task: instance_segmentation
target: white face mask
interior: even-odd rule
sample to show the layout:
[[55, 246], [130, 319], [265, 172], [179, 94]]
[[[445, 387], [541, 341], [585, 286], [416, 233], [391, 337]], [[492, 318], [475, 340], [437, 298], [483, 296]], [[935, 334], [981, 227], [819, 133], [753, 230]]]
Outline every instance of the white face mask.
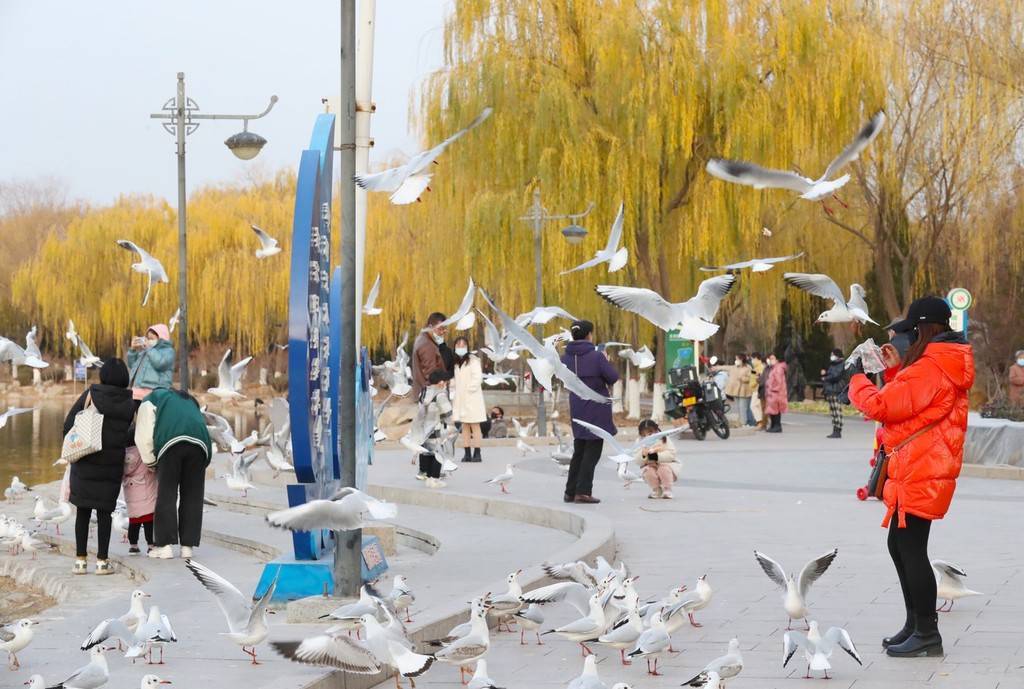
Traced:
[[159, 340], [155, 339], [147, 338], [146, 341], [146, 346], [147, 348], [151, 348], [153, 347], [157, 344]]
[[1016, 361], [1017, 365], [1020, 366], [1024, 367], [1024, 358], [1018, 358]]
[[444, 342], [444, 337], [435, 333], [432, 333], [432, 337], [436, 344], [440, 344]]
[[834, 355], [831, 355], [829, 359], [833, 362], [839, 361], [840, 358]]
[[456, 347], [454, 351], [455, 351], [456, 355], [461, 356], [459, 357], [466, 356], [468, 353], [468, 349], [465, 347]]

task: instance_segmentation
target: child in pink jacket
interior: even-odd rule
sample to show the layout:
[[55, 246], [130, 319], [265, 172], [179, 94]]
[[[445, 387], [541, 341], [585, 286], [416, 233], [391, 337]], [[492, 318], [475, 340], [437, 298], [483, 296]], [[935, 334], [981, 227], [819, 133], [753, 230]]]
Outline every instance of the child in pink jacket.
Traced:
[[155, 471], [143, 463], [137, 447], [130, 447], [126, 450], [125, 469], [122, 481], [125, 500], [127, 504], [129, 520], [128, 538], [130, 555], [140, 553], [138, 545], [140, 526], [144, 531], [147, 547], [153, 543], [153, 523], [157, 491], [157, 480]]

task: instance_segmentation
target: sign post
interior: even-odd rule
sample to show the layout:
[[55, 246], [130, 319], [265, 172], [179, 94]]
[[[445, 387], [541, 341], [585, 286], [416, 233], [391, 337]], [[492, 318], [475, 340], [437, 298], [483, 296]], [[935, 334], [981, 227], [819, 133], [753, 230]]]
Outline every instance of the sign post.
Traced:
[[949, 322], [951, 329], [962, 333], [966, 338], [968, 331], [968, 316], [967, 312], [973, 303], [973, 295], [965, 288], [957, 287], [950, 290], [947, 295], [946, 299], [951, 309], [952, 315]]

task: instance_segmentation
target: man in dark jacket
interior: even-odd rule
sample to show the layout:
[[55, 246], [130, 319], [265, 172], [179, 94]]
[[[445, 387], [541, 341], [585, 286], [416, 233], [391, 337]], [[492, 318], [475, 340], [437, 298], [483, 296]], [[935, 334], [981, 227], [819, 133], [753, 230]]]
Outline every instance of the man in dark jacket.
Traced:
[[[450, 404], [447, 397], [447, 382], [453, 377], [452, 373], [454, 358], [452, 353], [445, 343], [446, 327], [444, 323], [446, 316], [438, 311], [429, 315], [425, 329], [419, 334], [414, 342], [411, 364], [413, 381], [413, 391], [420, 404], [429, 403], [428, 397], [434, 392], [442, 417], [446, 408], [450, 414]], [[427, 487], [434, 488], [444, 487], [444, 482], [440, 481], [441, 464], [433, 454], [420, 454], [419, 459], [419, 473], [417, 478], [425, 481]], [[435, 391], [430, 388], [440, 388]], [[437, 437], [435, 432], [431, 437]]]
[[837, 439], [841, 437], [843, 425], [843, 415], [842, 410], [844, 397], [849, 383], [846, 376], [845, 363], [842, 350], [837, 348], [831, 351], [829, 366], [821, 371], [823, 387], [823, 392], [829, 406], [833, 430], [827, 438]]
[[[591, 389], [604, 396], [609, 396], [609, 389], [619, 378], [618, 372], [603, 352], [598, 351], [593, 343], [593, 324], [588, 321], [575, 321], [569, 329], [574, 340], [567, 345], [561, 361]], [[594, 472], [603, 450], [603, 441], [586, 428], [573, 423], [574, 449], [569, 469], [563, 500], [567, 502], [584, 503], [597, 503], [601, 501], [592, 496]], [[582, 399], [570, 392], [570, 415], [573, 421], [581, 420], [599, 427], [613, 435], [618, 433], [613, 421], [611, 405]]]
[[101, 451], [82, 457], [70, 467], [70, 501], [77, 509], [75, 528], [76, 540], [76, 561], [73, 568], [74, 574], [86, 574], [87, 543], [92, 510], [96, 510], [97, 524], [97, 574], [109, 574], [113, 571], [107, 560], [112, 523], [112, 514], [121, 488], [126, 448], [134, 443], [130, 431], [135, 409], [129, 384], [129, 372], [124, 360], [113, 358], [104, 362], [99, 372], [100, 383], [91, 385], [72, 406], [65, 420], [63, 430], [65, 436], [73, 428], [77, 414], [85, 408], [87, 402], [103, 415]]

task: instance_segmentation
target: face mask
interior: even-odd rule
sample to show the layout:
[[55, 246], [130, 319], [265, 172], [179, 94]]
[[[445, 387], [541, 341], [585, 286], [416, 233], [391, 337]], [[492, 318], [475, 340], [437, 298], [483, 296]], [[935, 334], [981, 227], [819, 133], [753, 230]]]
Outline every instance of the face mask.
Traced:
[[147, 348], [151, 348], [155, 346], [158, 342], [158, 340], [156, 339], [151, 339], [147, 338], [146, 342], [146, 346]]
[[468, 353], [468, 349], [465, 347], [456, 347], [454, 351], [455, 351], [456, 355], [460, 356], [461, 357], [466, 356]]
[[910, 333], [897, 333], [890, 339], [890, 343], [895, 347], [901, 359], [905, 358], [908, 350], [912, 343], [914, 338], [912, 338]]
[[444, 342], [444, 337], [441, 335], [434, 333], [432, 333], [432, 337], [436, 344], [440, 344]]
[[738, 367], [742, 365], [742, 362], [739, 360], [735, 360], [734, 366]]
[[830, 360], [833, 362], [839, 361], [840, 359], [840, 358], [834, 355], [830, 355]]
[[1016, 361], [1017, 365], [1023, 367], [1024, 367], [1024, 358], [1018, 358]]

